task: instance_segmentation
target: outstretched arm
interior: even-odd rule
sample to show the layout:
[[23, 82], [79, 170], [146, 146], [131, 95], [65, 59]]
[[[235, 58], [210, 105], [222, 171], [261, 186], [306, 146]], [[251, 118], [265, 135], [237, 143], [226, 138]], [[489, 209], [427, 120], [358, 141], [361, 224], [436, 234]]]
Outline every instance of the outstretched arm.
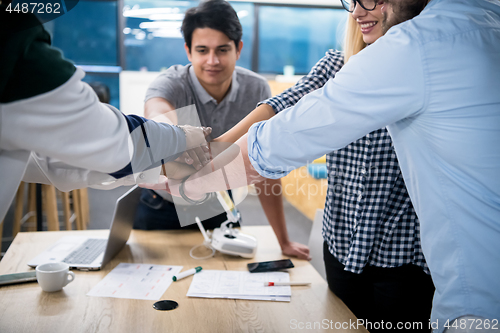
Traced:
[[232, 128], [217, 138], [212, 141], [215, 142], [228, 142], [233, 143], [243, 136], [254, 123], [270, 119], [275, 113], [272, 107], [266, 104], [262, 104], [256, 108]]
[[[163, 173], [164, 171], [167, 177], [174, 179], [181, 179], [191, 174], [202, 168], [202, 166], [206, 164], [208, 159], [207, 149], [200, 147], [196, 147], [185, 152], [175, 161], [169, 162], [164, 165]], [[154, 121], [177, 125], [178, 122], [177, 111], [173, 104], [161, 97], [154, 97], [147, 100], [145, 104], [144, 113], [145, 117]], [[207, 130], [205, 136], [210, 134]]]

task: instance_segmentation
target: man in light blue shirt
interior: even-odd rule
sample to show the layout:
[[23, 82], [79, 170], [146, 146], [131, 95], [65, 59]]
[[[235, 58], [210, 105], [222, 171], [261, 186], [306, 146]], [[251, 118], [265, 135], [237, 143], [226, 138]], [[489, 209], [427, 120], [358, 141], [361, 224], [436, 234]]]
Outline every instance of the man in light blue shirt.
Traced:
[[414, 19], [394, 27], [381, 39], [352, 58], [324, 88], [305, 97], [294, 107], [277, 115], [269, 121], [256, 124], [249, 130], [248, 141], [249, 158], [256, 170], [263, 176], [277, 178], [285, 175], [284, 167], [297, 167], [335, 149], [341, 148], [369, 132], [387, 125], [392, 137], [407, 187], [421, 223], [422, 246], [436, 287], [431, 322], [442, 329], [454, 319], [468, 314], [493, 319], [500, 320], [500, 53], [500, 1], [432, 0], [425, 10]]
[[[500, 328], [500, 190], [500, 2], [496, 0], [432, 0], [423, 12], [415, 18], [391, 28], [386, 35], [351, 59], [324, 87], [306, 96], [293, 107], [280, 113], [268, 121], [255, 124], [238, 143], [245, 159], [247, 149], [250, 163], [260, 175], [269, 178], [282, 178], [288, 171], [331, 151], [341, 148], [372, 131], [387, 126], [392, 137], [407, 187], [421, 223], [422, 246], [436, 287], [430, 326], [441, 331], [451, 327], [454, 319], [468, 315], [490, 319], [489, 324], [483, 319], [465, 321], [466, 328]], [[229, 164], [225, 169], [225, 183], [216, 184], [207, 177], [193, 177], [184, 184], [184, 192], [189, 195], [216, 189], [243, 185], [242, 170], [231, 169]], [[392, 22], [392, 11], [405, 4], [402, 0], [392, 0], [395, 6], [388, 5], [388, 23]], [[251, 168], [246, 160], [247, 182], [256, 181], [255, 174], [248, 173]], [[459, 320], [456, 324], [461, 329], [464, 322]], [[173, 193], [177, 191], [174, 185], [170, 187]]]

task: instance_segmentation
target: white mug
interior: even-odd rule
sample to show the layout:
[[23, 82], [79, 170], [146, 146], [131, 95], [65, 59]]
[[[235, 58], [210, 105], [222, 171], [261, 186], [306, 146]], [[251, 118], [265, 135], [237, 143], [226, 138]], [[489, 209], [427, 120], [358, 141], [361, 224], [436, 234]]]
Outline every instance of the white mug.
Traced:
[[73, 272], [69, 271], [69, 265], [68, 264], [60, 262], [55, 263], [47, 263], [36, 266], [36, 274], [37, 280], [42, 289], [47, 292], [53, 292], [61, 290], [65, 286], [70, 282], [74, 281], [75, 275]]

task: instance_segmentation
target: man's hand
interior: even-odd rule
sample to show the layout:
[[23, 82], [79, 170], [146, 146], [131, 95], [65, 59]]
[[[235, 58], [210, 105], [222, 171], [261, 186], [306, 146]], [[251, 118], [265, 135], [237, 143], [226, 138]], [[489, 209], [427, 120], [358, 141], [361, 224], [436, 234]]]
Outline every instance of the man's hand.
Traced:
[[186, 149], [188, 150], [192, 148], [200, 147], [202, 145], [207, 145], [206, 137], [211, 133], [212, 129], [209, 127], [196, 127], [188, 125], [181, 125], [177, 127], [182, 129], [186, 136]]
[[208, 145], [206, 141], [206, 137], [211, 133], [212, 129], [209, 127], [195, 127], [187, 125], [179, 126], [185, 132], [186, 136], [186, 147], [188, 150], [182, 154], [179, 158], [176, 159], [176, 162], [183, 163], [190, 165], [196, 170], [199, 170], [210, 161], [210, 156], [209, 149]]
[[299, 243], [293, 242], [288, 242], [288, 243], [281, 245], [282, 253], [285, 255], [293, 257], [297, 257], [298, 259], [311, 260], [311, 258], [309, 254], [309, 248], [305, 245]]
[[200, 170], [204, 166], [209, 163], [210, 159], [210, 150], [208, 145], [202, 145], [201, 147], [193, 148], [185, 152], [179, 157], [175, 161], [180, 163], [185, 164], [192, 166], [196, 170]]

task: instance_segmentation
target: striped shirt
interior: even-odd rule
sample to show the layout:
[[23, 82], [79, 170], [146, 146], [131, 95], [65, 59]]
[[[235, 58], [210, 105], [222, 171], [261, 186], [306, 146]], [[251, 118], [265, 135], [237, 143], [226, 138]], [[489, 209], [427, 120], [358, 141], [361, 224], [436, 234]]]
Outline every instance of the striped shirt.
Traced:
[[[412, 264], [422, 267], [425, 272], [430, 274], [421, 249], [419, 223], [405, 186], [390, 136], [385, 128], [372, 132], [342, 149], [327, 154], [328, 180], [328, 187], [323, 220], [323, 236], [328, 245], [330, 252], [345, 266], [345, 270], [355, 273], [361, 273], [366, 265], [386, 268]], [[271, 106], [277, 113], [295, 104], [305, 95], [320, 88], [340, 70], [344, 63], [343, 53], [331, 49], [295, 86], [274, 97], [262, 102]]]

